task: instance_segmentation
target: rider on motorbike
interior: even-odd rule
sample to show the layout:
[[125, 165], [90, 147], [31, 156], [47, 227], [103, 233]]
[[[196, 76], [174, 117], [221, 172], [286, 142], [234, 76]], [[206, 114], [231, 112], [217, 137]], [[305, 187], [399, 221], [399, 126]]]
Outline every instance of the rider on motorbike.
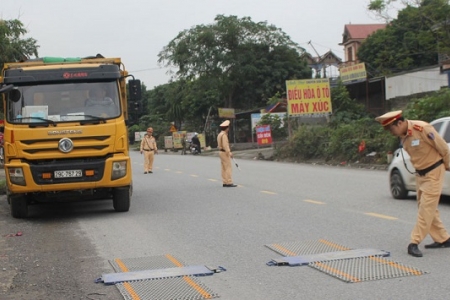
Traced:
[[191, 140], [192, 146], [193, 144], [200, 155], [201, 152], [201, 145], [198, 137], [198, 133], [196, 132], [195, 131], [194, 135]]

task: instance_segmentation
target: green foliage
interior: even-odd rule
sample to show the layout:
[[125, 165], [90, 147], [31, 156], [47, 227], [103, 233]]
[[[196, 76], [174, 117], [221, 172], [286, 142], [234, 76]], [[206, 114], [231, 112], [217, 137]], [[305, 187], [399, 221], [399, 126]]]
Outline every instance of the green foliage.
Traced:
[[12, 20], [4, 20], [0, 19], [0, 70], [5, 62], [13, 62], [21, 60], [27, 58], [32, 55], [38, 57], [38, 52], [37, 50], [39, 47], [36, 40], [32, 38], [23, 38], [21, 37], [27, 33], [27, 31], [21, 21], [16, 19]]
[[277, 152], [277, 158], [287, 158], [305, 160], [316, 158], [322, 158], [326, 156], [328, 142], [330, 137], [330, 129], [326, 126], [321, 126], [301, 125], [295, 132], [294, 134], [284, 146], [279, 148]]
[[135, 142], [135, 132], [137, 132], [141, 131], [138, 125], [136, 123], [135, 125], [129, 126], [128, 129], [128, 134], [131, 147]]
[[[377, 152], [375, 158], [382, 162], [386, 162], [385, 154], [389, 151], [394, 151], [398, 146], [398, 140], [371, 118], [364, 118], [357, 120], [352, 120], [347, 123], [343, 123], [336, 128], [326, 125], [301, 125], [295, 132], [290, 140], [282, 147], [277, 150], [277, 158], [289, 158], [302, 160], [323, 159], [326, 161], [338, 162], [345, 161], [358, 161], [363, 162], [367, 159], [366, 154], [373, 152]], [[365, 145], [365, 149], [361, 152], [359, 150], [359, 144], [364, 141]]]
[[287, 126], [283, 126], [287, 124], [286, 121], [286, 117], [283, 121], [278, 115], [274, 115], [269, 113], [263, 115], [260, 120], [257, 124], [260, 125], [270, 125], [272, 139], [276, 141], [279, 140], [285, 139], [288, 135]]
[[[300, 52], [304, 51], [296, 44], [280, 29], [265, 22], [254, 23], [249, 17], [239, 18], [235, 16], [218, 15], [215, 19], [215, 23], [207, 25], [198, 25], [190, 29], [180, 32], [159, 54], [159, 62], [168, 67], [175, 66], [178, 70], [173, 78], [195, 83], [188, 89], [196, 92], [198, 105], [205, 99], [200, 96], [209, 96], [208, 102], [209, 106], [243, 109], [247, 109], [264, 106], [269, 98], [278, 92], [285, 93], [284, 82], [289, 79], [310, 78], [311, 72], [305, 61], [300, 59]], [[184, 94], [188, 99], [190, 94]]]
[[380, 11], [384, 10], [386, 8], [386, 4], [384, 0], [373, 0], [369, 3], [368, 8], [369, 10]]
[[[328, 148], [327, 158], [335, 160], [353, 161], [360, 160], [365, 157], [365, 155], [372, 152], [381, 153], [386, 153], [391, 150], [396, 150], [391, 148], [391, 142], [387, 143], [385, 142], [390, 139], [389, 132], [385, 131], [380, 125], [371, 118], [361, 118], [363, 119], [353, 120], [347, 124], [343, 123], [337, 128], [332, 131]], [[365, 144], [365, 150], [359, 153], [359, 145], [363, 140]]]
[[330, 127], [335, 128], [341, 124], [350, 122], [361, 118], [367, 116], [364, 105], [356, 102], [355, 100], [351, 99], [348, 91], [346, 87], [345, 87], [340, 80], [337, 87], [331, 89], [331, 100], [333, 112], [330, 123], [329, 122]]
[[[438, 63], [438, 53], [450, 55], [450, 24], [447, 19], [450, 14], [450, 6], [447, 0], [428, 0], [426, 1], [404, 1], [406, 7], [398, 12], [398, 17], [387, 25], [386, 29], [375, 32], [364, 41], [359, 49], [357, 54], [359, 59], [369, 65], [372, 70], [377, 70], [375, 76], [382, 75], [386, 75], [398, 72], [426, 66], [434, 65]], [[368, 8], [381, 14], [389, 8], [394, 1], [384, 0], [375, 0], [370, 2]]]
[[404, 113], [404, 116], [409, 119], [416, 120], [418, 119], [429, 122], [439, 118], [449, 116], [450, 114], [450, 89], [446, 88], [421, 98], [414, 99], [408, 104], [407, 108]]
[[[377, 153], [370, 162], [386, 163], [386, 153], [396, 150], [399, 145], [398, 139], [376, 122], [373, 117], [369, 117], [363, 110], [358, 113], [358, 105], [354, 105], [348, 98], [344, 89], [338, 87], [332, 90], [332, 101], [335, 107], [340, 108], [333, 114], [332, 121], [326, 125], [301, 125], [294, 133], [290, 140], [283, 147], [279, 148], [277, 154], [277, 158], [290, 158], [304, 160], [319, 158], [335, 162], [344, 161], [356, 161], [365, 162], [370, 159], [366, 155], [373, 152]], [[436, 119], [450, 115], [450, 89], [446, 88], [423, 97], [412, 100], [402, 114], [408, 119], [417, 119], [429, 122]], [[365, 143], [365, 150], [360, 153], [358, 147], [363, 140]]]
[[159, 115], [145, 115], [140, 118], [138, 123], [133, 125], [129, 127], [129, 134], [133, 134], [137, 131], [146, 131], [147, 127], [152, 127], [154, 130], [153, 135], [157, 141], [158, 148], [164, 148], [164, 136], [171, 135], [170, 128], [170, 122], [165, 120]]
[[[374, 157], [378, 161], [385, 162], [386, 158], [385, 153], [395, 150], [398, 146], [398, 140], [380, 126], [365, 110], [364, 106], [351, 99], [345, 86], [339, 83], [338, 86], [332, 89], [331, 98], [333, 110], [333, 114], [329, 123], [325, 125], [302, 125], [295, 130], [293, 135], [286, 144], [278, 148], [277, 155], [278, 158], [290, 158], [303, 160], [322, 159], [335, 162], [348, 161], [358, 161], [363, 162], [367, 160], [367, 154], [373, 152], [378, 154]], [[360, 153], [359, 146], [363, 140], [365, 144], [365, 149]]]

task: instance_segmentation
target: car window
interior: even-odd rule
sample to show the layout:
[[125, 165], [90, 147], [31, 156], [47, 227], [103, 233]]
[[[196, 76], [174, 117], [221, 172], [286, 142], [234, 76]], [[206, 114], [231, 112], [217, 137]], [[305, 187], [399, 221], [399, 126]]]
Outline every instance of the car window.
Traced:
[[448, 125], [446, 129], [445, 127], [445, 131], [442, 135], [442, 136], [447, 143], [450, 143], [450, 129]]
[[441, 127], [442, 127], [443, 122], [439, 122], [432, 125], [434, 127], [437, 132], [439, 132]]

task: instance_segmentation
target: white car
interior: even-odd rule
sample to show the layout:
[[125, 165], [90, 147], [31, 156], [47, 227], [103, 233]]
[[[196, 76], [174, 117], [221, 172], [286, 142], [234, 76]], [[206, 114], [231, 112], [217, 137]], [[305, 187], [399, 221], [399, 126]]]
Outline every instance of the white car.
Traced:
[[[388, 169], [390, 185], [390, 189], [392, 196], [396, 199], [403, 199], [407, 198], [409, 190], [410, 191], [416, 192], [415, 170], [410, 161], [410, 157], [404, 149], [400, 148], [393, 153], [393, 159]], [[450, 147], [450, 117], [445, 117], [429, 122], [445, 140]], [[450, 196], [450, 172], [446, 171], [442, 192], [442, 195]]]

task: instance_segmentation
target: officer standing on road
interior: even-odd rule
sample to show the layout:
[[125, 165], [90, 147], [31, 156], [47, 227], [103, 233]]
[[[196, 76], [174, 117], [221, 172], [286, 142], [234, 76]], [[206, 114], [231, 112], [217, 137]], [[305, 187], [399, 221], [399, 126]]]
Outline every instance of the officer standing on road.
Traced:
[[449, 148], [446, 142], [429, 123], [423, 121], [413, 120], [406, 120], [402, 115], [402, 110], [387, 113], [375, 119], [386, 129], [390, 131], [392, 135], [399, 137], [402, 146], [410, 156], [411, 162], [416, 170], [416, 184], [418, 207], [418, 216], [414, 227], [411, 234], [411, 240], [408, 246], [408, 254], [417, 257], [422, 257], [423, 255], [418, 246], [425, 238], [429, 233], [434, 242], [424, 247], [428, 249], [437, 248], [445, 248], [450, 247], [450, 236], [443, 224], [439, 215], [438, 206], [444, 178], [445, 171], [449, 170], [450, 154]]
[[238, 185], [233, 184], [232, 177], [232, 168], [231, 159], [233, 155], [230, 149], [228, 137], [228, 134], [230, 122], [231, 121], [227, 120], [220, 124], [221, 133], [220, 131], [217, 138], [219, 151], [219, 155], [221, 162], [221, 174], [223, 183], [223, 187], [235, 187]]
[[144, 151], [144, 174], [150, 173], [154, 173], [152, 172], [154, 157], [154, 153], [158, 154], [157, 150], [157, 146], [155, 138], [152, 136], [153, 132], [153, 128], [149, 127], [141, 142], [140, 149], [140, 151], [141, 155]]
[[186, 140], [186, 136], [183, 132], [181, 135], [181, 142], [182, 148], [181, 155], [185, 155], [186, 153], [186, 149], [187, 145]]

